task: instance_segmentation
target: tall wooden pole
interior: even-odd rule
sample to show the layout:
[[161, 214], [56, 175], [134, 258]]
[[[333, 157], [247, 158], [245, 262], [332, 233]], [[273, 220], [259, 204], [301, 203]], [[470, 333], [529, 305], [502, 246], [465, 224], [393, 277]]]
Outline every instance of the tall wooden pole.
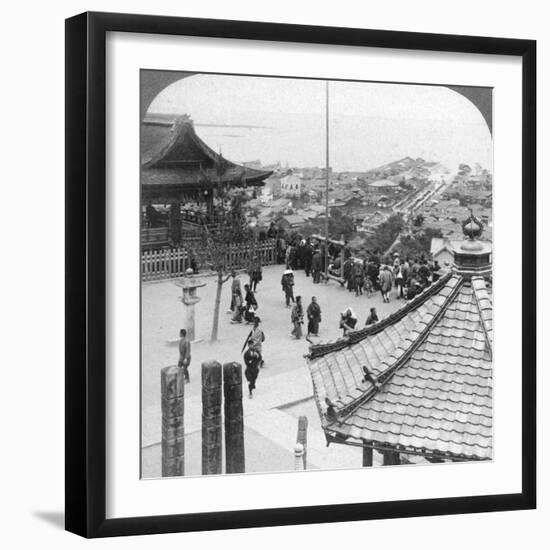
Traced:
[[222, 374], [221, 363], [214, 361], [202, 362], [202, 370], [201, 374], [202, 382], [202, 475], [213, 475], [222, 473], [222, 414], [221, 410], [222, 392]]
[[329, 228], [329, 184], [330, 178], [329, 171], [330, 167], [329, 158], [329, 82], [327, 79], [326, 84], [326, 175], [325, 198], [325, 283], [328, 283], [328, 250]]
[[239, 363], [231, 362], [223, 365], [223, 375], [225, 438], [225, 451], [226, 473], [245, 473], [245, 460], [244, 441], [242, 376], [242, 367]]
[[161, 373], [161, 392], [162, 426], [161, 452], [162, 456], [162, 477], [183, 476], [184, 472], [184, 376], [183, 369], [173, 366], [162, 368]]

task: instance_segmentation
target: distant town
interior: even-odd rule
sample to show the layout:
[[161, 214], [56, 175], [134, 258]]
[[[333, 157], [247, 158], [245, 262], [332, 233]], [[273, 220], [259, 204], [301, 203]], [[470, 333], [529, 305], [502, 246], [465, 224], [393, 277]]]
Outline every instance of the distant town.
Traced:
[[[329, 178], [329, 215], [344, 216], [350, 219], [352, 224], [345, 235], [353, 248], [365, 234], [372, 234], [381, 223], [396, 214], [415, 225], [441, 233], [440, 238], [451, 240], [462, 238], [461, 222], [469, 216], [470, 210], [485, 223], [485, 238], [492, 241], [492, 175], [485, 167], [462, 164], [454, 175], [442, 164], [419, 158], [406, 157], [365, 172], [331, 172]], [[306, 236], [316, 232], [318, 223], [325, 215], [326, 169], [315, 167], [290, 167], [279, 164], [264, 167], [260, 161], [242, 163], [247, 167], [273, 171], [261, 189], [246, 191], [250, 199], [246, 204], [247, 218], [251, 224], [259, 227], [268, 226], [272, 221], [287, 230], [298, 230]]]

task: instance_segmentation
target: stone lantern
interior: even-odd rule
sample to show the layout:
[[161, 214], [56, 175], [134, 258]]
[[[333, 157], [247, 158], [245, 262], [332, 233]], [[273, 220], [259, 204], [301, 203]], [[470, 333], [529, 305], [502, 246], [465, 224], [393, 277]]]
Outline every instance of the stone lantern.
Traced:
[[175, 284], [182, 288], [182, 296], [178, 299], [183, 303], [184, 311], [183, 327], [186, 330], [188, 339], [193, 342], [195, 339], [195, 305], [201, 300], [197, 295], [197, 288], [206, 286], [206, 284], [193, 275], [193, 270], [190, 268], [185, 271], [185, 277], [176, 281]]

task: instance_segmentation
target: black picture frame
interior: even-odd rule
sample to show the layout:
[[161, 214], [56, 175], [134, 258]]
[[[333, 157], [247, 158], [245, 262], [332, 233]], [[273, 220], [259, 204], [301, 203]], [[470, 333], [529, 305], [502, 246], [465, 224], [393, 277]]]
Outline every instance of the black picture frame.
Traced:
[[[104, 13], [84, 13], [66, 20], [66, 427], [66, 529], [84, 537], [99, 537], [330, 522], [528, 509], [536, 507], [536, 89], [536, 41], [526, 40], [249, 22]], [[520, 493], [453, 498], [318, 506], [106, 519], [106, 301], [106, 110], [106, 33], [110, 31], [338, 45], [344, 45], [516, 56], [522, 59], [522, 213], [523, 247], [521, 259], [523, 265], [522, 312], [522, 488]]]

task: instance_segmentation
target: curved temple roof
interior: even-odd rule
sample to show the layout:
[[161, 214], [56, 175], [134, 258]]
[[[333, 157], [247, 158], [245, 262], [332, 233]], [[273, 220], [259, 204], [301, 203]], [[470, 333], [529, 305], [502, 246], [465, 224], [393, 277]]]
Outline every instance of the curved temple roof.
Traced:
[[201, 189], [211, 187], [219, 181], [236, 185], [262, 185], [264, 180], [270, 176], [272, 172], [253, 169], [233, 163], [214, 151], [196, 134], [192, 120], [186, 115], [177, 118], [171, 126], [165, 123], [158, 123], [153, 120], [144, 123], [142, 130], [142, 147], [141, 174], [144, 191], [168, 192], [173, 191], [177, 192], [189, 189]]
[[343, 443], [365, 444], [379, 448], [440, 458], [484, 460], [492, 458], [492, 299], [484, 278], [476, 275], [469, 277], [456, 272], [448, 274], [396, 312], [374, 325], [351, 334], [349, 338], [329, 344], [312, 346], [308, 360], [316, 400], [327, 440]]

